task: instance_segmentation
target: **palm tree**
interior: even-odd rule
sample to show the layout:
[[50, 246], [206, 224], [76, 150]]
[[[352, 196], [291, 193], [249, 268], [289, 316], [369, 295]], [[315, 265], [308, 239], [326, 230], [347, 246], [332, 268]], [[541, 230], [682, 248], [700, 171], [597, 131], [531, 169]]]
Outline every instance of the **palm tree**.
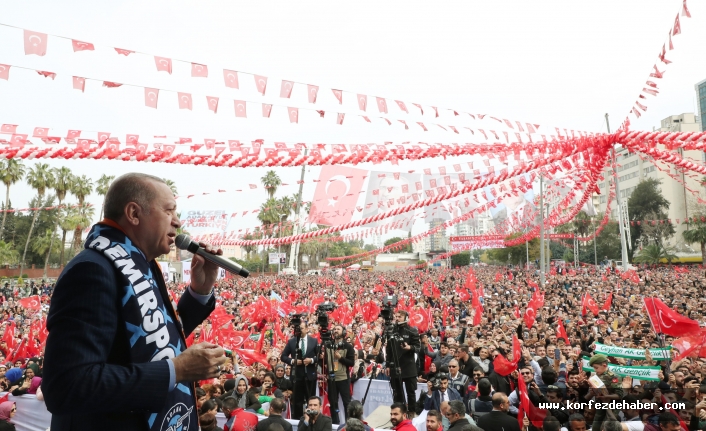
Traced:
[[163, 179], [163, 180], [165, 183], [171, 190], [174, 196], [176, 196], [178, 195], [177, 190], [177, 188], [175, 184], [172, 180], [164, 178]]
[[[58, 200], [58, 210], [54, 211], [55, 223], [53, 231], [55, 233], [58, 227], [60, 219], [60, 213], [62, 205], [67, 193], [71, 190], [75, 178], [70, 169], [66, 167], [62, 167], [60, 168], [53, 168], [52, 171], [54, 178], [54, 183], [53, 187]], [[47, 269], [50, 253], [54, 246], [53, 241], [56, 235], [50, 235], [50, 243], [47, 248], [51, 251], [47, 255], [45, 262], [45, 278], [47, 275]], [[63, 255], [63, 242], [62, 244], [62, 257]]]
[[[15, 159], [0, 160], [0, 177], [5, 185], [6, 187], [6, 196], [4, 209], [7, 210], [9, 206], [9, 194], [10, 186], [18, 182], [24, 177], [26, 169], [21, 160]], [[7, 212], [3, 212], [2, 224], [0, 226], [0, 236], [3, 233]]]
[[6, 243], [0, 239], [0, 264], [5, 265], [9, 264], [13, 264], [17, 262], [19, 256], [17, 250], [13, 247], [11, 243]]
[[87, 206], [77, 208], [77, 211], [73, 213], [71, 217], [67, 219], [67, 223], [66, 225], [70, 230], [74, 230], [73, 250], [75, 255], [79, 253], [82, 247], [82, 236], [83, 230], [90, 226], [95, 215], [95, 208], [91, 206]]
[[41, 255], [46, 253], [45, 263], [44, 268], [44, 278], [47, 278], [47, 273], [50, 254], [54, 251], [56, 251], [56, 247], [54, 243], [55, 231], [51, 229], [47, 229], [44, 235], [37, 238], [33, 241], [32, 248], [33, 251]]
[[665, 248], [658, 244], [653, 244], [645, 247], [633, 258], [634, 262], [639, 263], [655, 264], [660, 263], [661, 260], [666, 260], [668, 264], [673, 260], [677, 259], [679, 257], [672, 253], [670, 249]]
[[283, 183], [280, 178], [274, 170], [270, 170], [261, 178], [261, 182], [265, 188], [267, 192], [269, 200], [273, 198], [276, 192], [278, 187]]
[[700, 217], [696, 217], [696, 222], [689, 223], [688, 230], [683, 231], [682, 235], [686, 243], [691, 244], [695, 243], [699, 243], [702, 255], [702, 262], [706, 262], [706, 223], [700, 222]]
[[[96, 188], [96, 192], [101, 196], [105, 197], [110, 186], [115, 176], [110, 176], [103, 174], [97, 182]], [[103, 202], [101, 205], [100, 215], [99, 219], [102, 220], [103, 218]]]
[[[38, 206], [41, 206], [47, 188], [54, 188], [54, 176], [52, 171], [48, 164], [42, 163], [38, 163], [30, 169], [26, 179], [28, 184], [37, 191], [37, 198]], [[22, 276], [25, 262], [26, 254], [28, 249], [32, 234], [40, 209], [36, 208], [34, 214], [24, 249], [23, 255], [20, 264], [20, 277]]]
[[60, 267], [64, 267], [64, 258], [65, 252], [66, 238], [67, 232], [75, 229], [74, 218], [77, 217], [79, 212], [77, 207], [68, 207], [60, 209], [58, 216], [59, 221], [59, 225], [62, 231], [62, 235], [60, 255]]
[[[74, 229], [73, 248], [76, 255], [79, 252], [82, 246], [82, 230], [90, 224], [92, 220], [90, 219], [86, 221], [85, 216], [89, 213], [85, 204], [85, 198], [93, 192], [93, 184], [91, 179], [85, 175], [82, 176], [74, 178], [74, 182], [71, 191], [78, 200], [79, 218], [81, 222], [76, 224]], [[95, 212], [92, 208], [90, 214], [92, 218]]]

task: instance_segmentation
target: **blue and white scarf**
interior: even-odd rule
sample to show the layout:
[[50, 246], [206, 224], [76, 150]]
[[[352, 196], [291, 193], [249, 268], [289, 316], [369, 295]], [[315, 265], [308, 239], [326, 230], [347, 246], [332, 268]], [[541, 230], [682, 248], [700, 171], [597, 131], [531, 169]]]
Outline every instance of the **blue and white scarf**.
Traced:
[[[122, 300], [122, 315], [130, 341], [130, 360], [134, 363], [143, 363], [174, 358], [186, 348], [181, 326], [173, 305], [169, 299], [160, 270], [155, 262], [148, 262], [143, 254], [122, 231], [106, 224], [99, 223], [93, 226], [85, 241], [85, 248], [96, 250], [107, 258], [117, 269], [123, 280], [120, 287]], [[193, 385], [178, 383], [176, 388], [168, 393], [167, 401], [159, 412], [144, 412], [150, 430], [158, 431], [185, 431], [198, 429], [198, 414], [195, 404]]]

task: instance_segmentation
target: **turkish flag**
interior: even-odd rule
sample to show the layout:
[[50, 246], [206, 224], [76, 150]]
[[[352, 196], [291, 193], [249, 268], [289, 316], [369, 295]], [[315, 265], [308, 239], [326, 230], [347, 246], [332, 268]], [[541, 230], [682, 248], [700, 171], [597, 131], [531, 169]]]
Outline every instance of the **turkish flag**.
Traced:
[[85, 78], [73, 76], [73, 88], [81, 91], [84, 92], [85, 88]]
[[269, 118], [271, 113], [272, 108], [272, 104], [267, 104], [263, 103], [262, 106], [262, 116], [266, 118]]
[[74, 40], [72, 40], [72, 45], [74, 52], [83, 51], [92, 51], [95, 49], [93, 44], [85, 42]]
[[206, 96], [207, 99], [208, 109], [214, 112], [215, 113], [217, 113], [219, 98], [217, 97]]
[[387, 105], [386, 102], [385, 98], [376, 97], [378, 108], [380, 113], [388, 113]]
[[257, 91], [263, 95], [265, 95], [267, 83], [267, 77], [258, 75], [254, 75]]
[[238, 78], [237, 71], [230, 70], [224, 69], [223, 72], [225, 84], [226, 87], [238, 89], [239, 87], [239, 83]]
[[563, 338], [568, 345], [569, 342], [569, 338], [564, 327], [563, 323], [561, 319], [558, 319], [557, 322], [557, 335], [556, 333], [557, 338]]
[[407, 113], [408, 113], [408, 110], [404, 102], [396, 100], [395, 102], [396, 102], [401, 110]]
[[156, 56], [154, 57], [156, 66], [158, 71], [165, 71], [170, 74], [172, 73], [172, 61], [170, 58], [166, 58]]
[[191, 69], [191, 76], [194, 77], [208, 77], [208, 67], [205, 65], [195, 63], [191, 63], [192, 68]]
[[515, 308], [513, 314], [516, 320], [521, 318], [521, 314], [518, 306], [515, 306]]
[[245, 364], [245, 365], [250, 366], [257, 362], [263, 365], [269, 370], [270, 366], [265, 355], [257, 353], [253, 350], [233, 349], [233, 350]]
[[353, 214], [352, 210], [356, 205], [367, 171], [343, 166], [336, 166], [324, 165], [321, 170], [311, 206], [309, 221], [319, 224], [332, 225], [337, 225], [349, 222]]
[[48, 136], [48, 133], [49, 129], [48, 128], [36, 127], [35, 126], [33, 133], [33, 137], [42, 138]]
[[342, 90], [332, 89], [332, 91], [334, 95], [339, 102], [339, 104], [342, 104]]
[[0, 64], [0, 79], [9, 80], [9, 77], [10, 65]]
[[338, 113], [337, 118], [337, 123], [338, 125], [342, 125], [343, 123], [345, 114], [343, 113]]
[[420, 333], [427, 331], [429, 326], [428, 317], [427, 313], [423, 310], [418, 310], [411, 313], [409, 322], [410, 326], [416, 327]]
[[290, 121], [290, 123], [298, 123], [298, 118], [299, 120], [298, 113], [298, 108], [294, 107], [287, 107]]
[[587, 292], [584, 296], [582, 311], [582, 315], [583, 315], [587, 314], [585, 312], [586, 308], [592, 312], [594, 316], [598, 316], [598, 312], [599, 312], [598, 306], [594, 299]]
[[609, 311], [611, 306], [612, 300], [612, 293], [613, 292], [609, 293], [604, 304], [602, 308], [603, 311]]
[[674, 340], [671, 344], [675, 349], [679, 351], [679, 355], [674, 359], [678, 361], [686, 357], [694, 355], [700, 357], [706, 357], [706, 330], [702, 330], [698, 333], [685, 336]]
[[644, 298], [644, 304], [646, 308], [654, 329], [656, 333], [660, 333], [677, 337], [683, 336], [689, 334], [701, 333], [701, 329], [699, 323], [682, 315], [671, 309], [658, 298], [651, 297], [649, 298]]
[[153, 88], [144, 88], [145, 100], [145, 106], [153, 108], [157, 108], [159, 89]]
[[280, 97], [283, 98], [290, 98], [293, 88], [294, 83], [291, 81], [282, 80], [281, 86]]
[[307, 85], [308, 99], [309, 103], [315, 104], [317, 99], [318, 91], [319, 87], [315, 85]]
[[518, 389], [520, 396], [520, 403], [518, 415], [518, 421], [522, 430], [523, 426], [523, 421], [525, 414], [535, 427], [541, 428], [548, 411], [540, 409], [531, 402], [529, 398], [526, 385], [523, 379], [519, 377], [518, 382]]
[[366, 111], [367, 105], [367, 95], [362, 94], [358, 94], [357, 96], [358, 100], [359, 109], [363, 111]]
[[493, 361], [494, 371], [501, 376], [505, 377], [517, 369], [517, 364], [509, 361], [506, 357], [501, 354], [498, 354]]
[[235, 116], [237, 117], [246, 118], [247, 116], [246, 108], [247, 104], [246, 101], [239, 100], [235, 100], [234, 102], [235, 112]]
[[14, 320], [10, 320], [7, 324], [4, 334], [1, 341], [5, 342], [9, 349], [14, 349], [15, 345], [15, 339], [14, 335], [15, 329], [15, 324]]
[[179, 109], [185, 109], [192, 110], [192, 99], [191, 94], [178, 92], [178, 95]]
[[29, 55], [32, 54], [40, 56], [44, 56], [46, 54], [47, 46], [47, 35], [43, 33], [34, 32], [29, 30], [24, 30], [24, 45], [25, 55]]

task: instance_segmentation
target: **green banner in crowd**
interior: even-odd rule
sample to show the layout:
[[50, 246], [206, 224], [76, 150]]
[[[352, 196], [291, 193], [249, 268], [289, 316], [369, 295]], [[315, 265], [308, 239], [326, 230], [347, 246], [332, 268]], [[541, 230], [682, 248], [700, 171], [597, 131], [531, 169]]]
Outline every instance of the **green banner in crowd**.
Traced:
[[[608, 369], [617, 375], [623, 377], [629, 376], [635, 379], [650, 381], [659, 381], [659, 373], [661, 369], [659, 366], [625, 366], [612, 364], [608, 363]], [[582, 359], [582, 369], [587, 372], [596, 372], [589, 364], [589, 358], [584, 356]]]
[[[607, 356], [643, 360], [645, 359], [645, 349], [627, 348], [607, 345], [596, 342], [595, 345], [595, 349], [594, 353], [599, 354], [603, 354]], [[649, 350], [654, 360], [664, 360], [672, 358], [670, 357], [671, 346], [664, 348], [653, 348]]]

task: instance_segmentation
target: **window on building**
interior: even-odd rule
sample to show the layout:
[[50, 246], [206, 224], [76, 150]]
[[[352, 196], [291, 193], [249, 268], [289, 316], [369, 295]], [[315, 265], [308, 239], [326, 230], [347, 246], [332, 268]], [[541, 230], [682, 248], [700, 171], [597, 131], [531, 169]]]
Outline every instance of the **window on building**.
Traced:
[[643, 169], [644, 176], [650, 173], [655, 171], [655, 169], [656, 169], [654, 165], [648, 167]]

